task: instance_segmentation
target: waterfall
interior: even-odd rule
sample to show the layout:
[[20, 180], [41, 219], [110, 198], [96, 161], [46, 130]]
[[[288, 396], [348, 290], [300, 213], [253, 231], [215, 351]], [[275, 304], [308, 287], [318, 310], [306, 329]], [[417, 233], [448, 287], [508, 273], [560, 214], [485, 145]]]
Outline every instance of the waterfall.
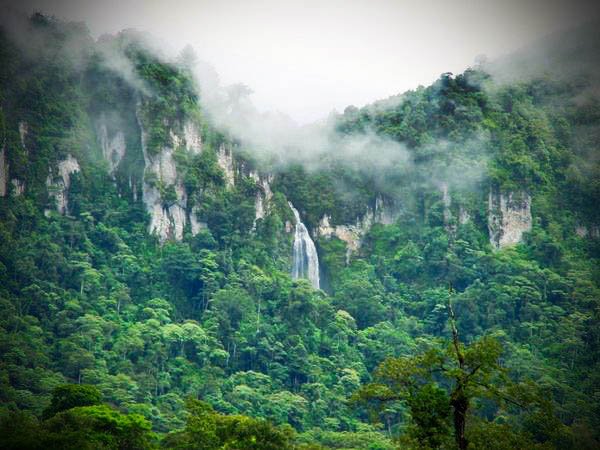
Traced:
[[293, 254], [292, 279], [307, 278], [315, 289], [319, 289], [319, 263], [316, 248], [310, 236], [306, 227], [301, 221], [299, 213], [289, 201], [288, 203], [294, 214], [296, 220], [294, 241], [293, 248]]

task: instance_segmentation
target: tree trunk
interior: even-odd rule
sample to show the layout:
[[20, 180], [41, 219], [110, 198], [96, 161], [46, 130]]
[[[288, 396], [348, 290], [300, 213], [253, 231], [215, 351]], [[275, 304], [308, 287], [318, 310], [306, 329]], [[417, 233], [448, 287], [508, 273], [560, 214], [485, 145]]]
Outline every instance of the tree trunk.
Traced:
[[[464, 389], [466, 380], [461, 377], [456, 377], [456, 386], [452, 392], [450, 403], [453, 409], [453, 414], [456, 442], [459, 449], [463, 450], [467, 449], [468, 442], [465, 436], [465, 432], [466, 418], [469, 406], [470, 400], [465, 393]], [[453, 338], [453, 343], [460, 371], [464, 373], [465, 367], [465, 360], [464, 355], [460, 347], [460, 343], [457, 329], [455, 323], [455, 317], [449, 297], [448, 302], [448, 309], [450, 317], [450, 322]], [[450, 285], [450, 293], [452, 293], [452, 288]]]
[[256, 335], [258, 335], [260, 327], [260, 322], [261, 306], [260, 297], [258, 297], [257, 317], [257, 326]]
[[458, 448], [462, 450], [467, 449], [468, 445], [468, 440], [466, 439], [465, 432], [466, 418], [469, 406], [469, 399], [464, 393], [462, 385], [458, 385], [452, 394], [450, 403], [453, 408], [453, 417], [454, 421], [455, 437]]

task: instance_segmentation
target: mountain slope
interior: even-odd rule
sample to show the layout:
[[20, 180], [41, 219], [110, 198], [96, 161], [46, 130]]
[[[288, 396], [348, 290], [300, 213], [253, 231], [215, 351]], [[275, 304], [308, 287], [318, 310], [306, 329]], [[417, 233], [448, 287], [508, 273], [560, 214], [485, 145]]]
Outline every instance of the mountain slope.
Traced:
[[[496, 334], [504, 346], [503, 361], [516, 381], [531, 378], [552, 394], [559, 423], [552, 434], [524, 412], [481, 402], [475, 416], [491, 421], [501, 419], [538, 442], [559, 448], [597, 447], [600, 412], [592, 399], [598, 395], [599, 243], [597, 133], [600, 115], [596, 98], [582, 95], [593, 82], [538, 78], [502, 85], [479, 67], [458, 75], [444, 74], [436, 83], [360, 109], [350, 107], [334, 121], [334, 133], [327, 151], [310, 154], [311, 164], [296, 160], [265, 166], [250, 145], [217, 128], [186, 62], [159, 57], [138, 34], [130, 31], [94, 42], [84, 28], [35, 14], [26, 24], [29, 41], [26, 46], [5, 29], [0, 37], [0, 119], [2, 146], [0, 157], [0, 334], [2, 414], [27, 410], [39, 417], [50, 403], [53, 388], [66, 382], [96, 385], [106, 401], [125, 413], [141, 413], [159, 434], [183, 428], [186, 418], [184, 403], [187, 396], [204, 400], [220, 413], [261, 417], [301, 432], [296, 442], [317, 442], [336, 448], [362, 448], [379, 439], [379, 448], [392, 448], [390, 434], [399, 434], [411, 421], [402, 405], [383, 411], [384, 429], [370, 424], [367, 411], [346, 401], [388, 355], [410, 355], [448, 335], [446, 304], [453, 301], [462, 338], [469, 343], [481, 335]], [[315, 243], [321, 268], [321, 291], [291, 277], [295, 220], [290, 201]]]

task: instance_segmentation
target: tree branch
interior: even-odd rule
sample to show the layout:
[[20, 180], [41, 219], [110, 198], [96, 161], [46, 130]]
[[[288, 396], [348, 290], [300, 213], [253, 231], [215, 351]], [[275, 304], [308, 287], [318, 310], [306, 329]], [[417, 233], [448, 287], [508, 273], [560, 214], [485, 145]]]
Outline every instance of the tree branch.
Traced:
[[[452, 333], [453, 339], [453, 343], [456, 353], [460, 368], [463, 369], [464, 365], [464, 356], [460, 350], [460, 345], [458, 333], [455, 322], [455, 317], [453, 309], [451, 304], [450, 295], [448, 301], [448, 310], [450, 318], [450, 322]], [[449, 286], [449, 294], [452, 294], [453, 290], [451, 283]]]
[[469, 372], [465, 378], [465, 382], [479, 370], [482, 366], [480, 363], [479, 365], [474, 368], [474, 369]]
[[490, 391], [495, 395], [504, 400], [523, 409], [527, 409], [527, 406], [522, 404], [515, 400], [501, 393], [496, 389], [492, 387], [487, 384], [478, 382], [474, 382], [474, 383], [486, 388]]

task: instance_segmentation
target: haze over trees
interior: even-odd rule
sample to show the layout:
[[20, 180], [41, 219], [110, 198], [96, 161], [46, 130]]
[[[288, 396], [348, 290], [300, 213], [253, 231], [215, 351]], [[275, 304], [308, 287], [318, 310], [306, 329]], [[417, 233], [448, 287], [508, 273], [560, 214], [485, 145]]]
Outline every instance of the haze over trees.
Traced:
[[[496, 65], [485, 63], [459, 74], [443, 73], [435, 83], [361, 108], [349, 107], [311, 135], [316, 140], [274, 152], [237, 137], [205, 99], [211, 95], [192, 74], [195, 57], [188, 48], [176, 62], [157, 54], [138, 33], [130, 30], [94, 42], [85, 27], [36, 14], [22, 23], [21, 35], [0, 27], [0, 448], [390, 449], [395, 448], [591, 449], [600, 447], [600, 224], [599, 115], [597, 71], [537, 74], [500, 84]], [[291, 275], [296, 220], [288, 202], [296, 209], [318, 253], [320, 289]], [[219, 99], [236, 120], [255, 120], [243, 101], [248, 88], [238, 85]], [[584, 50], [577, 58], [594, 61]]]

